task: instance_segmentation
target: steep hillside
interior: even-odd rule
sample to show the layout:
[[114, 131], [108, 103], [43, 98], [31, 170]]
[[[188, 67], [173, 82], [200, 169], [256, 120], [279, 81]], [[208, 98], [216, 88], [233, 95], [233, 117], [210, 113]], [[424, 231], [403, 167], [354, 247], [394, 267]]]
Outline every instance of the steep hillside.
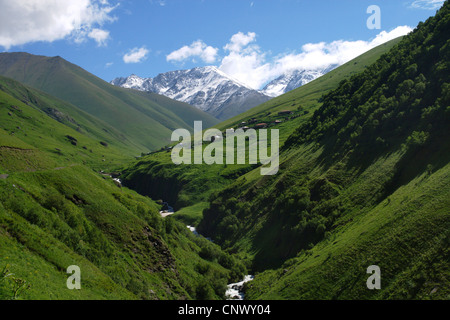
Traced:
[[0, 127], [11, 137], [17, 137], [34, 148], [47, 152], [60, 162], [67, 162], [74, 161], [87, 164], [97, 168], [110, 168], [121, 165], [131, 159], [126, 155], [132, 153], [134, 149], [128, 139], [114, 128], [80, 110], [74, 106], [35, 89], [25, 86], [14, 80], [0, 76]]
[[145, 151], [154, 150], [169, 143], [171, 132], [176, 129], [181, 128], [192, 129], [194, 120], [202, 120], [206, 126], [212, 126], [218, 122], [215, 118], [189, 105], [154, 94], [139, 94], [134, 91], [113, 86], [89, 73], [79, 67], [68, 62], [60, 57], [51, 57], [36, 56], [25, 53], [0, 53], [0, 75], [12, 78], [25, 84], [38, 89], [78, 107], [79, 109], [117, 129], [128, 141], [135, 151], [135, 155]]
[[[27, 163], [22, 169], [2, 161], [0, 171], [9, 173], [1, 174], [0, 183], [0, 289], [0, 299], [129, 299], [219, 299], [223, 297], [227, 282], [239, 280], [245, 271], [235, 260], [206, 239], [194, 236], [186, 227], [170, 218], [162, 219], [158, 212], [161, 206], [150, 200], [118, 186], [110, 179], [106, 179], [83, 166], [56, 167], [48, 162], [45, 154], [38, 151], [0, 146], [2, 159], [7, 157]], [[67, 275], [66, 270], [71, 264], [81, 267], [82, 290], [68, 290], [66, 286]], [[14, 293], [18, 288], [22, 289], [16, 298]]]
[[[282, 151], [280, 172], [277, 176], [262, 177], [255, 171], [248, 173], [224, 190], [212, 195], [198, 230], [232, 252], [250, 256], [254, 270], [262, 272], [248, 285], [247, 295], [252, 299], [450, 299], [449, 271], [450, 191], [450, 142], [446, 138], [450, 133], [450, 40], [447, 32], [450, 28], [450, 5], [447, 1], [436, 16], [421, 24], [390, 51], [363, 72], [343, 81], [322, 99], [323, 105], [288, 138]], [[382, 290], [368, 290], [366, 268], [376, 264], [381, 268]]]
[[[0, 77], [0, 299], [222, 299], [228, 283], [240, 280], [245, 272], [245, 267], [208, 240], [196, 236], [183, 225], [170, 218], [160, 217], [161, 204], [128, 190], [111, 178], [117, 174], [110, 171], [130, 160], [125, 155], [126, 141], [115, 129], [63, 101], [9, 79]], [[66, 284], [68, 276], [66, 269], [74, 264], [81, 268], [82, 290], [68, 290]]]
[[126, 78], [116, 78], [111, 83], [115, 85], [147, 92], [151, 92], [163, 95], [176, 100], [188, 103], [220, 119], [224, 120], [230, 118], [250, 109], [270, 99], [269, 97], [241, 83], [225, 74], [215, 67], [211, 66], [206, 67], [175, 71], [160, 74], [154, 78], [143, 78], [133, 75]]

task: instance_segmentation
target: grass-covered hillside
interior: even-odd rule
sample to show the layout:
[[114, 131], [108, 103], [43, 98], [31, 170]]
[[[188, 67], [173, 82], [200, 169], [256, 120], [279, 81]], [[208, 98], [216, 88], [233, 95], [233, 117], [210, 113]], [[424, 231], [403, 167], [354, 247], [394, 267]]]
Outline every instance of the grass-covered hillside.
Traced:
[[[172, 131], [179, 128], [192, 129], [194, 120], [200, 120], [204, 122], [205, 127], [214, 125], [218, 122], [215, 118], [187, 104], [178, 102], [159, 95], [139, 92], [116, 87], [100, 79], [77, 66], [59, 57], [51, 57], [37, 56], [26, 53], [0, 53], [0, 75], [14, 79], [22, 83], [45, 92], [77, 107], [86, 113], [98, 119], [120, 131], [130, 148], [134, 149], [133, 155], [138, 155], [142, 152], [154, 151], [170, 142], [170, 135]], [[74, 117], [68, 109], [67, 111], [70, 116]]]
[[[248, 297], [252, 299], [449, 299], [450, 295], [449, 271], [450, 193], [450, 143], [447, 139], [450, 127], [450, 41], [447, 32], [450, 28], [450, 5], [447, 1], [436, 16], [421, 24], [390, 51], [363, 72], [341, 82], [338, 87], [323, 97], [323, 105], [288, 138], [282, 151], [280, 173], [272, 177], [262, 177], [255, 171], [248, 173], [224, 190], [213, 195], [199, 227], [200, 232], [211, 237], [228, 250], [249, 256], [254, 270], [260, 272], [248, 287]], [[381, 267], [382, 289], [373, 291], [366, 288], [366, 270], [371, 264]]]
[[120, 132], [113, 127], [89, 115], [72, 105], [32, 88], [25, 86], [14, 80], [0, 76], [0, 127], [4, 132], [2, 139], [15, 139], [26, 143], [34, 148], [46, 152], [60, 163], [75, 161], [93, 166], [100, 170], [122, 165], [131, 158], [126, 155], [132, 153], [134, 149], [131, 142]]
[[[245, 266], [210, 241], [196, 236], [182, 224], [169, 217], [164, 219], [159, 215], [162, 205], [125, 188], [112, 179], [114, 169], [130, 160], [125, 154], [133, 152], [121, 132], [70, 104], [10, 79], [0, 77], [0, 299], [221, 299], [225, 293], [227, 283], [241, 279], [245, 272]], [[66, 285], [68, 275], [66, 271], [71, 264], [81, 267], [82, 290], [69, 290]]]
[[[9, 150], [8, 155], [28, 162], [34, 166], [1, 176], [0, 183], [0, 299], [218, 299], [224, 296], [226, 284], [230, 281], [239, 279], [245, 271], [235, 260], [206, 239], [194, 236], [186, 227], [170, 218], [162, 219], [159, 215], [160, 205], [131, 191], [119, 187], [110, 179], [106, 179], [83, 166], [77, 165], [66, 167], [49, 167], [44, 154], [21, 149]], [[81, 267], [82, 290], [68, 290], [66, 286], [67, 275], [66, 270], [71, 264]]]

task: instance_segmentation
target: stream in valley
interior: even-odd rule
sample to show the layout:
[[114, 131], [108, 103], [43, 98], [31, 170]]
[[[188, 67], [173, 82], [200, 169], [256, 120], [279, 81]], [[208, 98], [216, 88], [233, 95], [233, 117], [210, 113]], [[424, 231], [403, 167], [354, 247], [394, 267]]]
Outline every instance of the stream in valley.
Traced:
[[[253, 280], [254, 276], [250, 275], [246, 275], [242, 281], [236, 283], [228, 284], [225, 296], [227, 300], [244, 300], [245, 296], [244, 291], [243, 291], [245, 283]], [[161, 216], [164, 218], [175, 213], [173, 208], [166, 202], [164, 202], [164, 206], [162, 211], [160, 211]], [[198, 233], [195, 227], [188, 225], [186, 226], [194, 235], [204, 237]], [[215, 242], [210, 238], [204, 238], [210, 241]]]
[[225, 294], [227, 300], [244, 300], [245, 296], [244, 291], [243, 291], [245, 283], [246, 283], [253, 280], [254, 276], [250, 275], [246, 275], [248, 276], [245, 276], [243, 281], [240, 282], [227, 285], [228, 288]]
[[[225, 293], [225, 296], [227, 300], [244, 300], [245, 296], [244, 291], [244, 287], [245, 283], [246, 283], [253, 280], [254, 276], [250, 275], [246, 275], [242, 281], [235, 283], [229, 284], [227, 285], [227, 289]], [[201, 236], [196, 230], [196, 228], [192, 226], [188, 225], [187, 228], [197, 236]], [[213, 242], [213, 240], [209, 238], [205, 238], [208, 240], [212, 242]]]

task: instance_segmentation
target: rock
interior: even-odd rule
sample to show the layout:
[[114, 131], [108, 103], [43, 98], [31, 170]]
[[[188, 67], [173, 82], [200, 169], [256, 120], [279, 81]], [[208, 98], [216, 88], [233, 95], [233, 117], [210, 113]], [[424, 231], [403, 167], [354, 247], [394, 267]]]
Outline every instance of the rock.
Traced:
[[72, 145], [77, 146], [78, 142], [79, 141], [75, 138], [69, 135], [66, 135], [66, 138], [70, 141]]

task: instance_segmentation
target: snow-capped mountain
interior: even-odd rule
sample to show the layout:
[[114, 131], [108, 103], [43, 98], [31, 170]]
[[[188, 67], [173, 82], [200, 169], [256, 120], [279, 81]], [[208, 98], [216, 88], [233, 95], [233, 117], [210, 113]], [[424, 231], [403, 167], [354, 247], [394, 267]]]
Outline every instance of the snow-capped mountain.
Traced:
[[217, 68], [212, 66], [193, 69], [169, 72], [160, 74], [154, 78], [142, 78], [136, 75], [132, 75], [125, 78], [116, 78], [111, 83], [117, 86], [160, 94], [176, 100], [188, 103], [223, 120], [230, 118], [271, 99], [262, 93], [249, 87], [225, 74]]
[[267, 84], [261, 91], [264, 94], [271, 97], [276, 97], [295, 89], [308, 83], [322, 76], [335, 68], [339, 65], [332, 65], [324, 69], [314, 70], [294, 70], [287, 72], [276, 79]]

